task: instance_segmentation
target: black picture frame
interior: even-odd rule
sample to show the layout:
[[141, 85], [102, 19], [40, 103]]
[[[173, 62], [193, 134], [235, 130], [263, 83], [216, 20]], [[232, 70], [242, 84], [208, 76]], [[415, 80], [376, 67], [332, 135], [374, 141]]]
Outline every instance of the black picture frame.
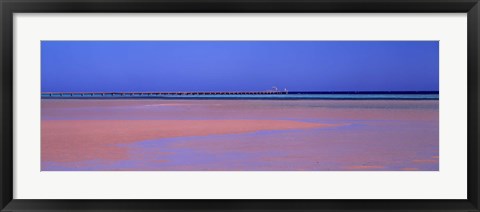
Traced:
[[[477, 0], [313, 0], [82, 0], [0, 0], [1, 22], [1, 55], [0, 59], [1, 69], [1, 110], [0, 175], [0, 205], [1, 211], [174, 211], [302, 211], [344, 211], [359, 210], [368, 211], [377, 210], [416, 211], [480, 211], [479, 184], [479, 113], [479, 55], [479, 22], [480, 6]], [[106, 13], [131, 12], [154, 13], [184, 13], [221, 12], [236, 13], [255, 12], [277, 13], [281, 12], [310, 13], [365, 13], [468, 13], [468, 180], [468, 198], [464, 200], [93, 200], [35, 200], [13, 199], [13, 109], [13, 13]]]

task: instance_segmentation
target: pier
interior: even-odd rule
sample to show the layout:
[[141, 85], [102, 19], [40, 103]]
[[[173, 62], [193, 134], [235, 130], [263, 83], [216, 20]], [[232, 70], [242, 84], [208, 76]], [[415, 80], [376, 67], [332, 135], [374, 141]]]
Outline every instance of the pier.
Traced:
[[131, 96], [132, 97], [165, 96], [190, 96], [213, 95], [273, 95], [288, 94], [288, 91], [231, 91], [225, 92], [42, 92], [41, 95], [43, 97], [127, 97]]

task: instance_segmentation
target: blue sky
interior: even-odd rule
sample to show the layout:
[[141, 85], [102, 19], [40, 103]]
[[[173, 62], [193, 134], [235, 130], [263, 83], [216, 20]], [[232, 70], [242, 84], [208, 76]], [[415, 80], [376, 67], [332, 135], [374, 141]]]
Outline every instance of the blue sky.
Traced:
[[435, 41], [41, 41], [41, 66], [42, 92], [76, 92], [111, 91], [119, 92], [136, 91], [258, 91], [270, 89], [273, 85], [293, 91], [439, 91], [439, 43]]

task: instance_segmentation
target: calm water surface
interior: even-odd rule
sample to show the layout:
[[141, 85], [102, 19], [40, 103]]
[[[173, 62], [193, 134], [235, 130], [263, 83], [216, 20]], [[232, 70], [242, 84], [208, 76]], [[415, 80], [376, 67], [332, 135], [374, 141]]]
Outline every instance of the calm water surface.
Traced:
[[[427, 100], [423, 98], [415, 100], [333, 100], [323, 99], [307, 100], [195, 100], [141, 99], [42, 99], [42, 126], [50, 123], [57, 127], [42, 127], [42, 171], [88, 170], [139, 170], [143, 171], [158, 170], [162, 171], [179, 170], [290, 171], [378, 171], [383, 170], [406, 171], [435, 171], [439, 169], [439, 133], [438, 100]], [[231, 133], [219, 130], [206, 135], [193, 135], [186, 132], [177, 132], [183, 127], [162, 125], [162, 137], [128, 142], [117, 142], [104, 134], [102, 139], [109, 140], [108, 145], [90, 141], [106, 131], [117, 135], [122, 133], [108, 127], [73, 136], [70, 132], [74, 132], [82, 126], [74, 124], [84, 120], [99, 121], [111, 120], [127, 124], [135, 120], [184, 120], [187, 125], [192, 120], [199, 120], [192, 129], [210, 129], [210, 122], [203, 124], [202, 120], [215, 122], [246, 120], [292, 121], [292, 123], [309, 123], [330, 124], [329, 127], [317, 127], [282, 129], [252, 130], [242, 133]], [[138, 129], [137, 133], [148, 133]], [[139, 127], [132, 123], [131, 128]], [[234, 126], [241, 128], [242, 124]]]

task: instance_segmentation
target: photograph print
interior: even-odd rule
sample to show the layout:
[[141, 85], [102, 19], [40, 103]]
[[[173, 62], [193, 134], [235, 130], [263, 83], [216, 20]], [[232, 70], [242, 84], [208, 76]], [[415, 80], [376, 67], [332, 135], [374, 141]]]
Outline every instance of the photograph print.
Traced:
[[439, 41], [117, 41], [52, 41], [41, 41], [41, 171], [439, 171]]

